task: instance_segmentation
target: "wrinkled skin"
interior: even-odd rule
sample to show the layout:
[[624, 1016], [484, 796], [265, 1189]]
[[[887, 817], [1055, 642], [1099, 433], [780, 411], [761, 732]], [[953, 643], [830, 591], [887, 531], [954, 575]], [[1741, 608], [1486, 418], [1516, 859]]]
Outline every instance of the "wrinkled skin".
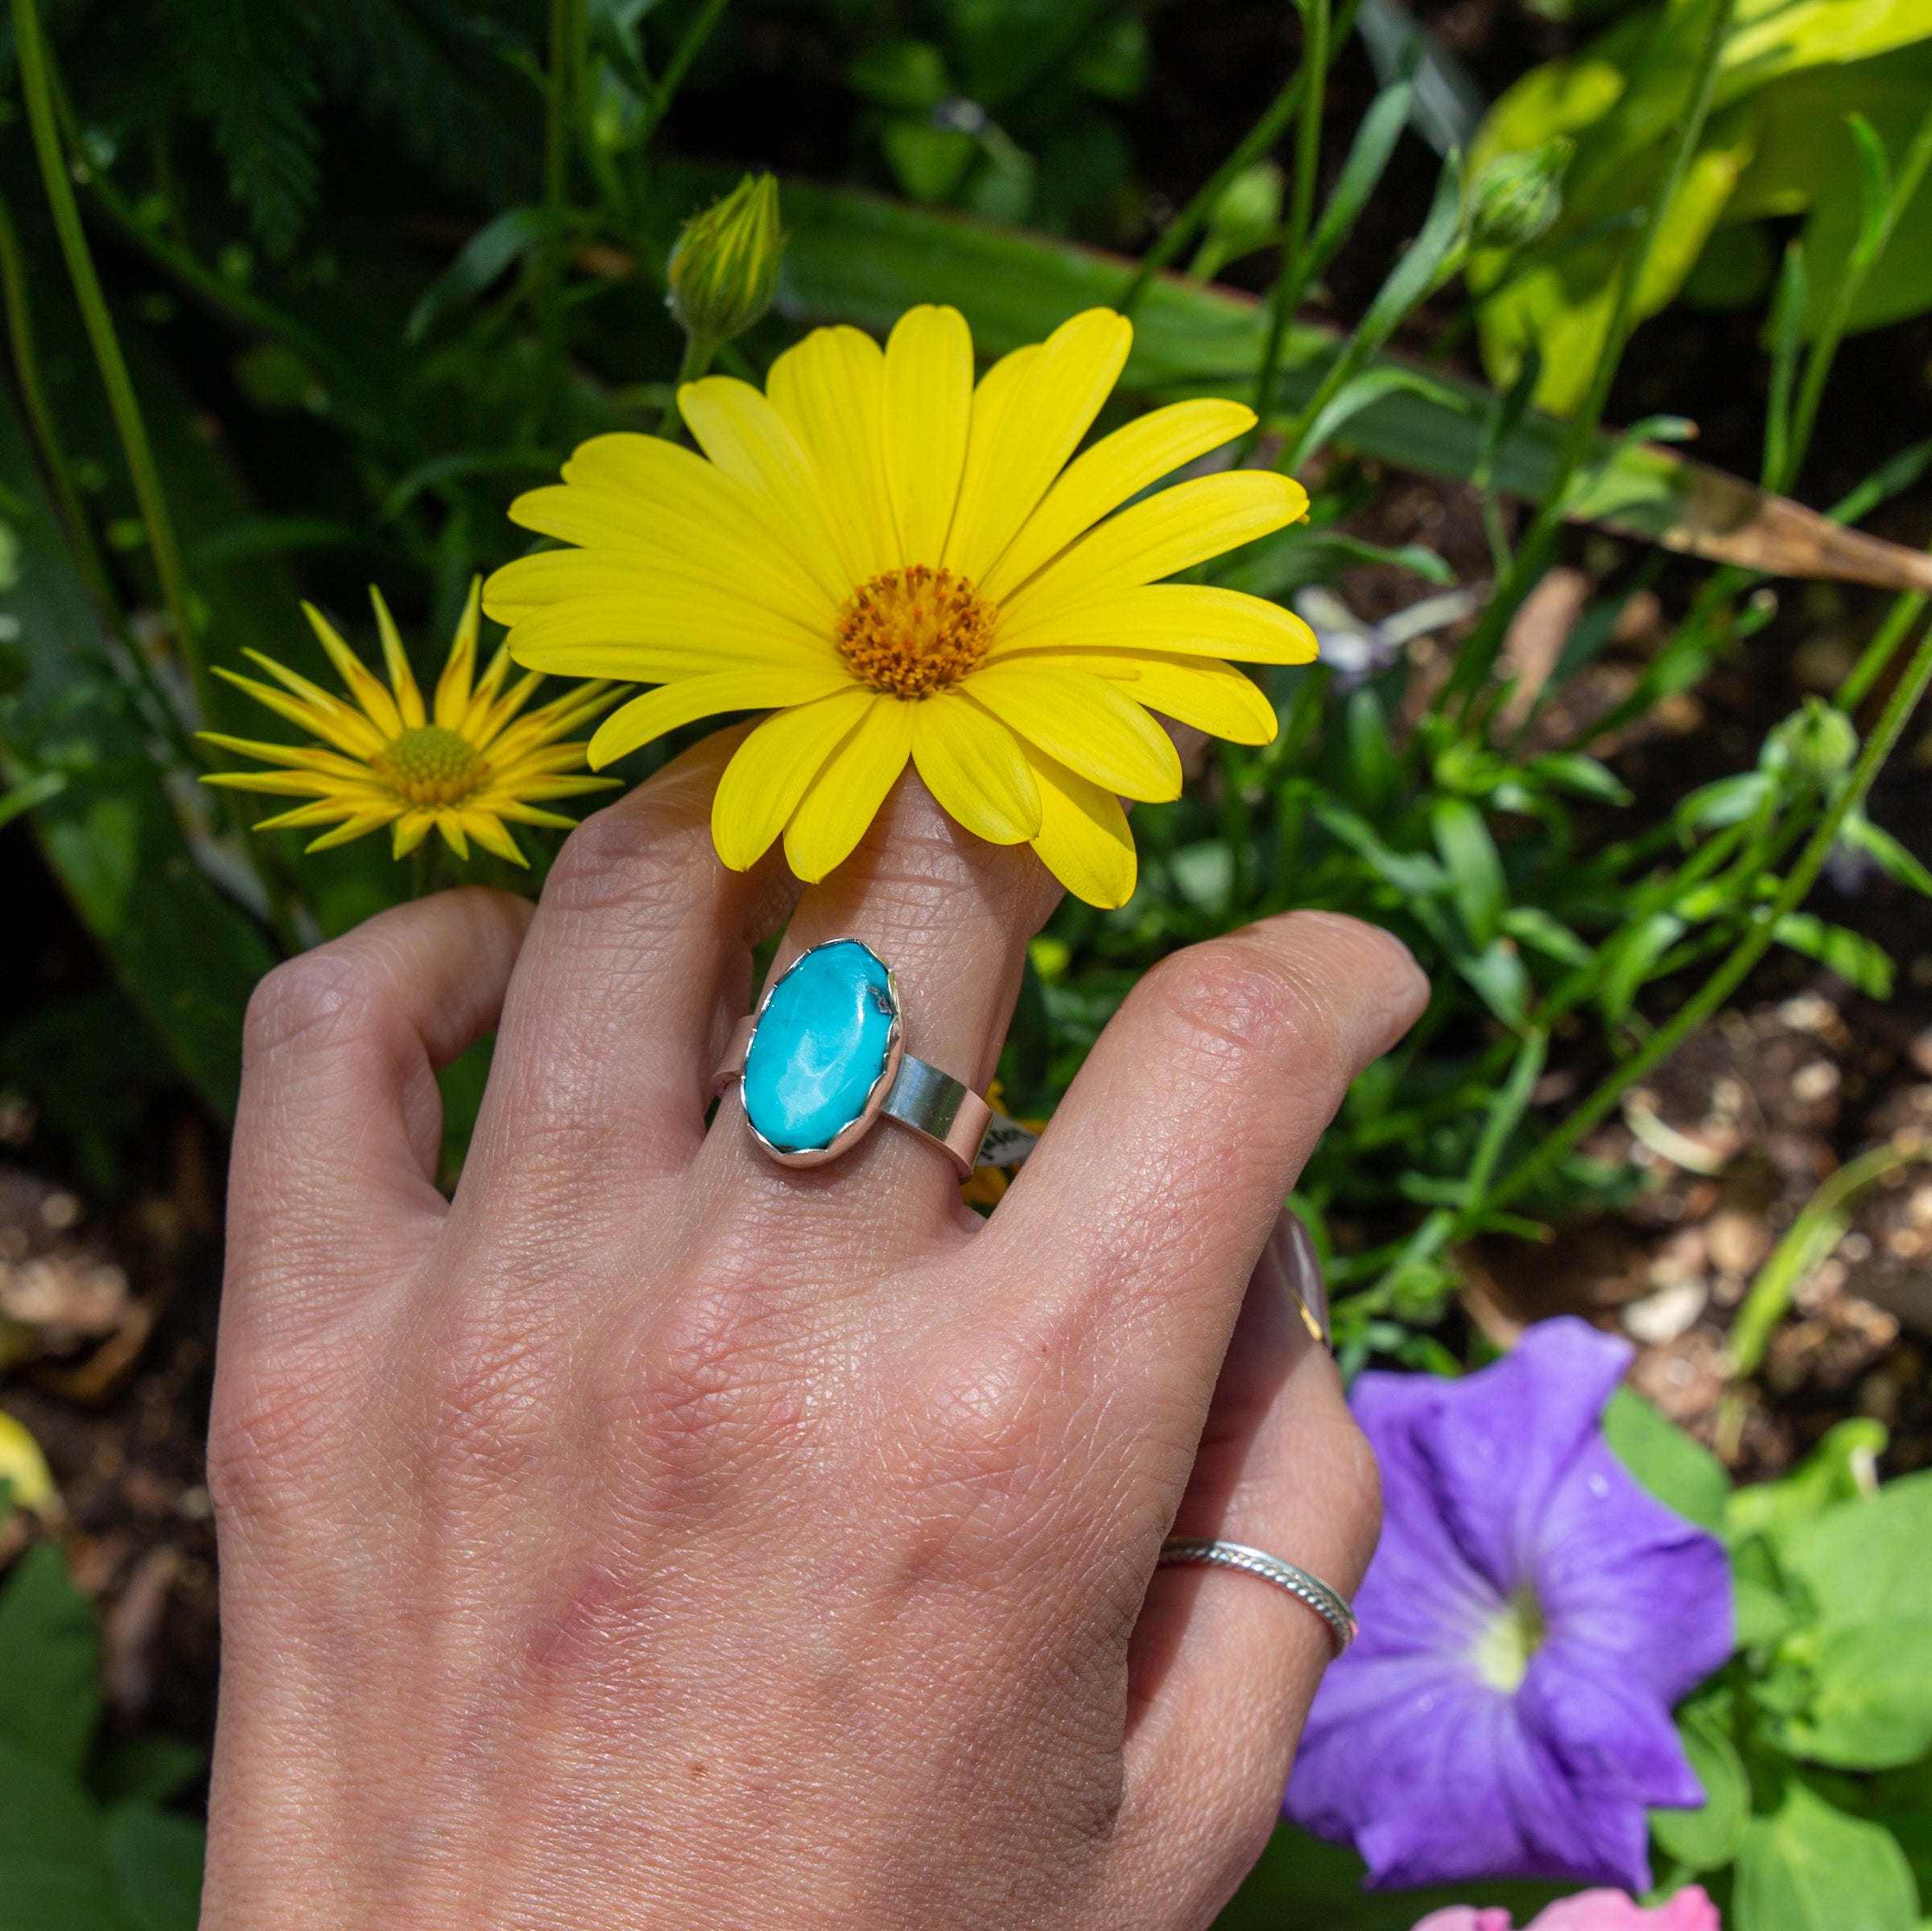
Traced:
[[[985, 1087], [1052, 883], [1026, 848], [996, 849], [953, 829], [909, 775], [851, 861], [800, 898], [778, 860], [738, 876], [712, 856], [706, 816], [728, 732], [578, 830], [537, 908], [473, 889], [401, 907], [271, 974], [250, 1008], [212, 1438], [225, 1648], [204, 1926], [524, 1927], [1160, 1928], [1206, 1925], [1265, 1841], [1329, 1639], [1319, 1619], [1266, 1582], [1217, 1571], [1154, 1570], [1170, 1529], [1258, 1544], [1352, 1591], [1373, 1549], [1378, 1509], [1373, 1464], [1284, 1288], [1276, 1210], [1352, 1076], [1414, 1021], [1425, 987], [1396, 942], [1344, 918], [1291, 914], [1179, 954], [1147, 974], [1107, 1029], [1034, 1157], [989, 1222], [964, 1210], [943, 1155], [888, 1125], [836, 1165], [801, 1174], [768, 1161], [729, 1101], [707, 1130], [710, 1071], [751, 992], [751, 945], [791, 918], [778, 964], [829, 936], [861, 937], [898, 969], [911, 1050]], [[440, 1120], [433, 1071], [500, 1020], [493, 1074], [455, 1202], [431, 1184]]]

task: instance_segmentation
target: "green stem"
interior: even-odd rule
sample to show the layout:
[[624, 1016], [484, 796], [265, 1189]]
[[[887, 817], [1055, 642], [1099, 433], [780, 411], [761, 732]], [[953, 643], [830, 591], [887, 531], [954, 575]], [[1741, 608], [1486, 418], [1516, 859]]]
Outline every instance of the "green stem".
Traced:
[[551, 0], [548, 69], [547, 77], [544, 190], [547, 225], [540, 253], [535, 296], [543, 350], [548, 423], [559, 431], [565, 389], [563, 283], [565, 220], [569, 186], [569, 137], [576, 97], [576, 58], [583, 0]]
[[55, 115], [48, 61], [35, 0], [13, 0], [16, 53], [38, 159], [56, 229], [95, 358], [110, 403], [140, 509], [177, 650], [192, 683], [204, 720], [212, 720], [213, 695], [191, 614], [191, 596], [171, 518], [138, 404], [80, 220]]
[[1304, 41], [1301, 71], [1306, 77], [1298, 102], [1296, 151], [1287, 233], [1279, 272], [1269, 293], [1264, 350], [1257, 374], [1253, 406], [1258, 420], [1245, 440], [1236, 458], [1237, 467], [1246, 464], [1259, 440], [1278, 380], [1288, 325], [1304, 291], [1308, 235], [1319, 167], [1321, 132], [1329, 53], [1329, 0], [1303, 0]]
[[724, 13], [730, 0], [705, 0], [705, 4], [680, 39], [658, 87], [653, 122], [654, 129], [667, 113], [683, 82]]
[[1670, 1056], [1740, 985], [1773, 943], [1777, 922], [1802, 905], [1825, 862], [1848, 813], [1861, 804], [1932, 680], [1932, 635], [1923, 639], [1845, 784], [1817, 826], [1782, 890], [1715, 973], [1646, 1045], [1608, 1076], [1584, 1104], [1561, 1124], [1465, 1218], [1466, 1223], [1506, 1204], [1550, 1171], [1578, 1141], [1611, 1111], [1627, 1088]]
[[8, 208], [0, 200], [0, 280], [3, 280], [5, 307], [16, 380], [50, 487], [54, 491], [80, 575], [102, 613], [112, 621], [118, 621], [118, 598], [96, 542], [92, 524], [76, 485], [58, 423], [43, 383], [16, 232]]
[[1857, 1198], [1876, 1182], [1900, 1167], [1932, 1157], [1922, 1148], [1889, 1141], [1837, 1170], [1819, 1186], [1754, 1279], [1730, 1331], [1727, 1347], [1732, 1376], [1740, 1378], [1754, 1372], [1761, 1362], [1770, 1335], [1790, 1305], [1793, 1289], [1801, 1278], [1823, 1260], [1842, 1236], [1848, 1215]]
[[708, 370], [719, 345], [706, 338], [689, 336], [670, 399], [667, 403], [654, 433], [659, 437], [675, 441], [679, 440], [682, 426], [677, 391], [685, 384], [699, 380]]
[[1926, 607], [1927, 596], [1922, 592], [1908, 592], [1897, 598], [1886, 617], [1833, 696], [1834, 706], [1848, 714], [1855, 712], [1888, 666], [1907, 634]]
[[1897, 221], [1932, 163], [1932, 109], [1922, 120], [1878, 221], [1870, 231], [1861, 233], [1835, 290], [1831, 304], [1806, 361], [1790, 432], [1785, 482], [1794, 480], [1808, 448], [1825, 384], [1858, 295], [1888, 247]]
[[1155, 275], [1166, 267], [1205, 225], [1229, 184], [1274, 145], [1294, 112], [1299, 101], [1306, 67], [1298, 66], [1261, 117], [1203, 185], [1149, 247], [1116, 305], [1120, 313], [1130, 316]]
[[1564, 521], [1571, 481], [1592, 447], [1621, 357], [1637, 323], [1637, 299], [1669, 209], [1684, 179], [1710, 113], [1722, 55], [1736, 0], [1711, 0], [1711, 10], [1684, 114], [1662, 182], [1633, 244], [1624, 254], [1611, 320], [1590, 390], [1569, 427], [1544, 501], [1518, 547], [1513, 566], [1459, 654], [1455, 672], [1443, 688], [1443, 700], [1472, 699], [1485, 683], [1512, 617], [1550, 561]]

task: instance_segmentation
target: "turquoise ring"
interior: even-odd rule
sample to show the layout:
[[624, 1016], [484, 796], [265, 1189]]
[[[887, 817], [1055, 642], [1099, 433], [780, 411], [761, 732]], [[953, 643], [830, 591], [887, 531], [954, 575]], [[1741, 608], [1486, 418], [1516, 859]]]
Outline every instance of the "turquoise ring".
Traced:
[[735, 1087], [747, 1125], [762, 1151], [782, 1166], [807, 1169], [833, 1161], [857, 1145], [881, 1117], [907, 1128], [944, 1150], [962, 1178], [971, 1174], [993, 1115], [987, 1102], [961, 1081], [903, 1050], [903, 1017], [896, 976], [872, 949], [856, 939], [840, 939], [815, 946], [800, 955], [768, 988], [754, 1013], [739, 1021], [713, 1080], [719, 1095]]

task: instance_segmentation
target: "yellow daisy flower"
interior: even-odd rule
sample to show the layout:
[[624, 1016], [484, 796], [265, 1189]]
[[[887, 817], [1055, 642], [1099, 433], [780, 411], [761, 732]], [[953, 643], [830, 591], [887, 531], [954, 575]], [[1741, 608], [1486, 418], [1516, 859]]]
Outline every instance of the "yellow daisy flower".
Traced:
[[850, 326], [818, 329], [773, 364], [766, 391], [719, 376], [683, 386], [678, 402], [703, 454], [639, 434], [606, 434], [580, 447], [556, 485], [519, 497], [510, 514], [524, 526], [580, 547], [527, 556], [491, 576], [485, 608], [510, 626], [510, 654], [527, 667], [659, 685], [606, 718], [590, 744], [593, 769], [691, 720], [729, 711], [770, 711], [733, 757], [715, 797], [712, 836], [725, 864], [747, 869], [781, 836], [794, 873], [816, 881], [847, 857], [910, 758], [936, 800], [968, 830], [1000, 844], [1027, 841], [1068, 889], [1100, 906], [1122, 904], [1134, 888], [1135, 851], [1120, 799], [1171, 799], [1183, 782], [1177, 753], [1150, 710], [1242, 742], [1267, 742], [1277, 729], [1273, 708], [1253, 683], [1220, 659], [1298, 663], [1316, 655], [1313, 633], [1278, 605], [1229, 590], [1156, 581], [1303, 517], [1307, 493], [1285, 476], [1245, 469], [1191, 479], [1121, 510], [1147, 487], [1249, 427], [1252, 411], [1217, 398], [1182, 402], [1146, 414], [1070, 461], [1126, 362], [1132, 326], [1113, 311], [1093, 309], [997, 362], [976, 386], [968, 327], [956, 309], [925, 305], [902, 316], [885, 348]]
[[506, 690], [510, 655], [501, 646], [480, 679], [475, 676], [481, 582], [474, 580], [431, 708], [425, 707], [392, 617], [378, 590], [370, 588], [390, 683], [386, 688], [316, 609], [304, 602], [303, 610], [353, 701], [346, 702], [259, 652], [247, 652], [283, 689], [218, 668], [217, 674], [324, 742], [300, 747], [200, 732], [208, 742], [285, 769], [208, 774], [203, 783], [315, 800], [262, 821], [258, 829], [335, 825], [307, 847], [312, 852], [344, 844], [386, 825], [393, 827], [393, 855], [398, 859], [416, 849], [433, 827], [459, 858], [468, 858], [469, 840], [506, 860], [527, 864], [503, 821], [569, 828], [574, 822], [536, 803], [613, 787], [617, 781], [579, 775], [587, 744], [559, 740], [609, 707], [618, 695], [605, 683], [586, 685], [539, 709], [519, 716], [543, 675], [533, 671]]

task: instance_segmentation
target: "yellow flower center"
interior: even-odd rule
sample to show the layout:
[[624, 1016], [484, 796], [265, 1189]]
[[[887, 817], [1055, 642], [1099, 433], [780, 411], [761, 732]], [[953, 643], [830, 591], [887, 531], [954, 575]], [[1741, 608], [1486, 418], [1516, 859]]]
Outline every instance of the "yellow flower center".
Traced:
[[370, 760], [371, 767], [400, 798], [420, 807], [448, 806], [459, 803], [475, 790], [488, 773], [488, 765], [469, 742], [456, 732], [436, 724], [407, 728]]
[[1517, 1590], [1477, 1642], [1475, 1651], [1476, 1672], [1486, 1685], [1512, 1694], [1521, 1685], [1531, 1659], [1546, 1640], [1546, 1627], [1541, 1604], [1533, 1588], [1525, 1582]]
[[968, 580], [944, 568], [917, 565], [886, 571], [854, 592], [840, 614], [836, 631], [840, 651], [856, 675], [874, 688], [906, 699], [921, 699], [959, 680], [983, 661], [993, 638], [993, 608], [975, 594]]

